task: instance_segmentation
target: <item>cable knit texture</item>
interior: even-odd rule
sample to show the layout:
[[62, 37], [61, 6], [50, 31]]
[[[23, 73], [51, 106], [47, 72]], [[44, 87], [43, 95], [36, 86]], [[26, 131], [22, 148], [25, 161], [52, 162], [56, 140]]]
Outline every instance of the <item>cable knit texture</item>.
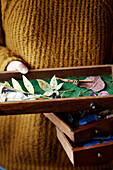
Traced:
[[[17, 60], [24, 62], [29, 68], [40, 68], [61, 67], [103, 64], [112, 62], [113, 55], [111, 55], [112, 51], [113, 29], [113, 0], [109, 1], [110, 0], [1, 0], [1, 10], [0, 31], [0, 70], [4, 70], [10, 61]], [[63, 149], [57, 139], [54, 125], [41, 114], [28, 114], [30, 115], [0, 116], [0, 165], [9, 170], [41, 170], [45, 169], [52, 170], [61, 170], [69, 169], [84, 170], [111, 170], [113, 167], [113, 162], [98, 165], [83, 167], [73, 167]], [[4, 34], [5, 36], [5, 42], [4, 39]]]

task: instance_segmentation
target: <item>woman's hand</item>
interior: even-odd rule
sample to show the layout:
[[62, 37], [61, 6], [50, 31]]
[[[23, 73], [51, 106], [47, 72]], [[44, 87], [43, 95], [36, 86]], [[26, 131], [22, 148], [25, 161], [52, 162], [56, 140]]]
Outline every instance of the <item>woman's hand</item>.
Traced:
[[22, 62], [18, 61], [11, 61], [8, 65], [6, 69], [8, 71], [18, 71], [23, 74], [26, 74], [28, 71], [28, 69]]

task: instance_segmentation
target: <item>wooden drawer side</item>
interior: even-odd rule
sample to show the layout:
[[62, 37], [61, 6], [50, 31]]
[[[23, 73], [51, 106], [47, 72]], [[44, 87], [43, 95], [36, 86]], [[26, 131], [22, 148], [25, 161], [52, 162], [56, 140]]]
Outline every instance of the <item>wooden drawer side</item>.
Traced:
[[[60, 77], [70, 77], [75, 76], [79, 77], [86, 76], [105, 75], [113, 75], [112, 69], [113, 65], [95, 65], [93, 66], [85, 66], [69, 67], [55, 68], [39, 69], [35, 69], [35, 70], [33, 69], [29, 70], [29, 71], [26, 76], [27, 76], [28, 79], [37, 79], [37, 78], [41, 79], [45, 79], [50, 78], [55, 75], [59, 76]], [[11, 79], [12, 77], [16, 79], [21, 79], [21, 73], [12, 71], [13, 72], [9, 71], [2, 71], [4, 72], [0, 72], [0, 81], [4, 81], [8, 80], [7, 81]]]
[[61, 132], [60, 134], [60, 130], [57, 128], [56, 127], [57, 135], [57, 136], [60, 142], [68, 156], [73, 165], [74, 165], [74, 157], [72, 148], [69, 142], [66, 141], [65, 134], [64, 136]]
[[53, 113], [42, 113], [51, 121], [63, 132], [73, 141], [74, 141], [74, 133], [68, 125], [59, 118]]

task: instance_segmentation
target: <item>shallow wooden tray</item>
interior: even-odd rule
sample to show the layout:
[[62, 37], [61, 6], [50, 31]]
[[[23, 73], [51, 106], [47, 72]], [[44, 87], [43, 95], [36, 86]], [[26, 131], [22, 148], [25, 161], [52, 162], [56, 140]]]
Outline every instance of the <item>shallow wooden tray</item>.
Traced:
[[[111, 96], [95, 97], [80, 97], [70, 98], [54, 99], [50, 100], [48, 99], [44, 100], [28, 101], [8, 102], [0, 103], [0, 113], [1, 115], [6, 114], [22, 114], [29, 113], [56, 112], [65, 112], [81, 110], [80, 108], [89, 109], [90, 109], [90, 105], [91, 103], [95, 103], [97, 107], [101, 107], [103, 110], [109, 107], [109, 108], [113, 108], [113, 95], [109, 95]], [[30, 70], [28, 74], [25, 76], [29, 79], [36, 79], [40, 78], [43, 79], [47, 79], [52, 78], [53, 75], [57, 75], [56, 76], [65, 78], [66, 77], [72, 77], [76, 76], [78, 77], [87, 76], [106, 75], [112, 75], [113, 77], [113, 65], [100, 65], [98, 66], [92, 66], [78, 67], [58, 68], [46, 69]], [[7, 81], [11, 79], [12, 77], [18, 80], [21, 79], [21, 74], [17, 72], [0, 72], [0, 81]]]

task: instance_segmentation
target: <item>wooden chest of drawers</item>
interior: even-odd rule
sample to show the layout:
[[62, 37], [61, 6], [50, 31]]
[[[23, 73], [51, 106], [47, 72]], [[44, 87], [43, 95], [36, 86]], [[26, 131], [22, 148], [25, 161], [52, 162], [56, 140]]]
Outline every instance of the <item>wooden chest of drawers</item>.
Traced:
[[[31, 101], [24, 101], [12, 102], [0, 103], [0, 115], [21, 114], [42, 113], [52, 121], [57, 127], [57, 136], [68, 156], [70, 160], [75, 166], [82, 165], [94, 164], [104, 162], [113, 159], [113, 142], [101, 143], [85, 147], [81, 146], [81, 143], [89, 141], [93, 138], [98, 137], [102, 135], [106, 135], [113, 134], [113, 118], [105, 119], [95, 122], [83, 126], [79, 126], [76, 128], [71, 127], [62, 117], [67, 112], [72, 112], [76, 113], [81, 110], [87, 110], [92, 111], [91, 104], [94, 103], [97, 109], [105, 110], [109, 109], [113, 110], [113, 94], [108, 96], [101, 96], [81, 97], [65, 98], [55, 99], [51, 99]], [[28, 79], [49, 79], [55, 75], [62, 78], [71, 77], [83, 77], [87, 76], [108, 75], [113, 75], [113, 65], [102, 65], [100, 66], [94, 66], [63, 68], [46, 69], [30, 70], [28, 74], [26, 75]], [[22, 79], [21, 78], [21, 74], [17, 72], [18, 73], [10, 72], [0, 72], [0, 81], [9, 81], [12, 77], [18, 80]], [[61, 113], [62, 116], [60, 117]]]
[[[105, 136], [112, 134], [113, 136], [113, 118], [105, 119], [98, 121], [74, 128], [71, 125], [71, 123], [67, 122], [63, 116], [64, 114], [65, 116], [66, 111], [69, 113], [75, 114], [73, 113], [74, 111], [76, 115], [79, 110], [91, 110], [90, 106], [92, 102], [96, 105], [97, 109], [105, 110], [106, 109], [112, 109], [113, 107], [113, 102], [112, 95], [110, 95], [108, 100], [108, 96], [96, 97], [91, 97], [75, 98], [69, 107], [69, 101], [67, 102], [66, 100], [66, 105], [64, 106], [59, 105], [59, 109], [61, 110], [60, 114], [56, 108], [56, 113], [44, 113], [44, 115], [48, 118], [55, 124], [56, 128], [57, 136], [60, 142], [67, 154], [70, 160], [74, 166], [90, 165], [94, 164], [98, 164], [103, 162], [107, 162], [113, 159], [113, 141], [106, 142], [102, 142], [88, 146], [82, 146], [82, 144], [86, 142], [86, 143], [91, 141], [93, 139], [98, 138], [104, 135]], [[85, 75], [89, 76], [92, 75], [98, 75], [105, 74], [106, 76], [106, 69], [103, 68], [102, 71], [98, 66], [96, 70], [95, 68], [95, 73], [90, 70], [94, 67], [91, 68], [91, 66], [89, 70], [86, 74], [86, 72], [83, 73], [82, 67], [77, 73], [81, 75], [85, 73]], [[112, 76], [113, 71], [111, 65], [111, 73], [110, 73]]]
[[50, 119], [56, 126], [57, 132], [57, 136], [60, 142], [67, 154], [69, 158], [73, 165], [77, 166], [93, 164], [96, 164], [112, 160], [113, 158], [113, 140], [112, 142], [100, 143], [85, 147], [81, 146], [82, 144], [83, 143], [91, 141], [91, 139], [97, 138], [97, 139], [101, 136], [106, 135], [113, 134], [113, 118], [106, 119], [95, 122], [87, 125], [81, 126], [75, 130], [74, 130], [54, 113], [44, 113], [44, 115]]

